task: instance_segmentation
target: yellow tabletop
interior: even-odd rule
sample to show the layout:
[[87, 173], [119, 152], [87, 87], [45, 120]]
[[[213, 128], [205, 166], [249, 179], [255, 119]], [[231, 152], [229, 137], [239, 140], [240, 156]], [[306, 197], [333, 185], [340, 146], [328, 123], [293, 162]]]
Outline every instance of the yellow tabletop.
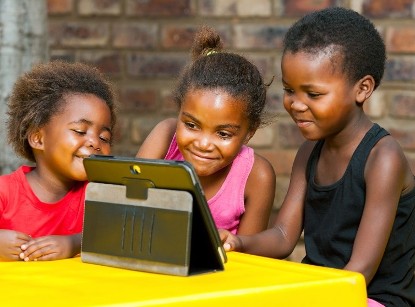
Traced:
[[169, 306], [319, 306], [367, 306], [365, 282], [361, 274], [340, 270], [317, 267], [303, 264], [231, 252], [228, 256], [224, 271], [184, 277], [134, 271], [84, 263], [79, 257], [57, 261], [41, 262], [0, 262], [0, 298], [1, 306]]

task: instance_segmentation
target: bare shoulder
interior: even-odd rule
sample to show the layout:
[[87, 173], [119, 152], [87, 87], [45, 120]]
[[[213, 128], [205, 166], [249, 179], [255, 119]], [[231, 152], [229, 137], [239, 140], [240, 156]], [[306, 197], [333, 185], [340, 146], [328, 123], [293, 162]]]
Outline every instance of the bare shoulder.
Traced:
[[371, 175], [378, 178], [381, 176], [385, 176], [392, 180], [402, 180], [403, 185], [402, 190], [405, 190], [409, 188], [413, 188], [415, 184], [412, 172], [408, 161], [400, 145], [392, 136], [388, 135], [379, 140], [377, 144], [372, 149], [369, 155], [365, 168], [365, 177], [369, 177]]
[[166, 119], [161, 121], [154, 127], [153, 131], [157, 131], [156, 132], [165, 134], [168, 136], [173, 137], [174, 134], [176, 130], [177, 120], [176, 118], [168, 118]]
[[249, 178], [255, 178], [255, 180], [260, 180], [275, 181], [275, 171], [272, 165], [267, 159], [260, 155], [256, 153], [254, 155], [254, 162]]
[[369, 156], [368, 161], [372, 166], [379, 166], [379, 164], [398, 164], [395, 166], [407, 165], [407, 160], [401, 147], [397, 141], [391, 136], [387, 135], [378, 141], [372, 149]]
[[159, 159], [163, 159], [167, 152], [174, 134], [176, 130], [177, 119], [173, 118], [168, 118], [158, 123], [149, 134], [140, 147], [135, 157], [142, 158]]

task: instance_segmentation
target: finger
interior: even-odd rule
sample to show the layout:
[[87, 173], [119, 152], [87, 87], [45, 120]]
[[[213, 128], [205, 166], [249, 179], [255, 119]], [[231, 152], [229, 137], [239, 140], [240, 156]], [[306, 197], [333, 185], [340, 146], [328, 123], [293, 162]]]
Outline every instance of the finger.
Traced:
[[25, 261], [30, 261], [36, 259], [42, 258], [42, 260], [44, 256], [49, 255], [52, 251], [50, 244], [45, 240], [45, 241], [41, 240], [37, 240], [39, 241], [33, 242], [32, 241], [25, 246], [22, 245], [22, 250], [24, 251], [20, 254], [20, 258], [24, 260]]
[[24, 243], [28, 242], [33, 239], [32, 238], [30, 235], [20, 232], [16, 232], [16, 239], [23, 241], [22, 243]]
[[28, 248], [33, 248], [38, 249], [48, 245], [49, 243], [48, 237], [40, 237], [34, 239], [32, 238], [31, 237], [29, 241], [25, 242], [20, 246], [23, 251], [30, 249]]
[[223, 246], [226, 252], [230, 251], [234, 250], [233, 249], [232, 245], [228, 242], [226, 242]]
[[[49, 253], [51, 252], [44, 248], [43, 249], [39, 249], [35, 251], [30, 254], [25, 254], [25, 251], [23, 254], [23, 260], [26, 261], [38, 261], [51, 260], [53, 257], [53, 253]], [[22, 254], [20, 257], [22, 258]]]

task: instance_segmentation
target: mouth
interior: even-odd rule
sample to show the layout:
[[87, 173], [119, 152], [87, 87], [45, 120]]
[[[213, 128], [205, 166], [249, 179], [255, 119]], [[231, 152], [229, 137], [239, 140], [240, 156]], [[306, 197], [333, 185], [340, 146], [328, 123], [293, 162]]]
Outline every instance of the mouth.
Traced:
[[310, 126], [312, 123], [313, 122], [308, 120], [298, 119], [294, 118], [295, 123], [296, 123], [299, 128], [304, 128]]
[[216, 160], [212, 157], [207, 155], [200, 154], [193, 152], [189, 152], [192, 158], [196, 160], [203, 161], [209, 161]]

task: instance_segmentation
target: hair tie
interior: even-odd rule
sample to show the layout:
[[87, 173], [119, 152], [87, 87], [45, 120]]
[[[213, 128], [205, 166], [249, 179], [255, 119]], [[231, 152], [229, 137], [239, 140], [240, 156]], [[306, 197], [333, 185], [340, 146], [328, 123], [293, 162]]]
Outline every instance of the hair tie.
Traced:
[[218, 52], [212, 49], [210, 50], [206, 53], [206, 57], [207, 56], [217, 53]]

